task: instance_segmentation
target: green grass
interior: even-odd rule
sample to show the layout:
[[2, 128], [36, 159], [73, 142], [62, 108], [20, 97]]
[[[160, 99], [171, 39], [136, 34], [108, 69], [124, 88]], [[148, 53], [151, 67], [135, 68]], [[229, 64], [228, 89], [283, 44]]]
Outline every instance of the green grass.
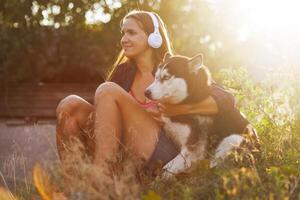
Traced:
[[[257, 128], [261, 143], [261, 152], [256, 154], [244, 148], [232, 153], [225, 162], [214, 169], [209, 169], [207, 160], [199, 162], [191, 174], [165, 180], [158, 178], [153, 179], [143, 178], [137, 181], [132, 170], [132, 165], [128, 164], [122, 169], [122, 173], [115, 174], [113, 181], [108, 178], [80, 157], [70, 159], [69, 168], [63, 168], [59, 165], [55, 165], [49, 173], [52, 181], [58, 191], [63, 191], [71, 199], [143, 199], [147, 200], [172, 199], [184, 200], [193, 199], [300, 199], [300, 91], [300, 82], [294, 77], [288, 74], [284, 77], [269, 77], [265, 80], [257, 83], [251, 79], [246, 71], [242, 69], [226, 69], [215, 77], [233, 92], [238, 102], [238, 106]], [[280, 80], [279, 83], [273, 80]]]

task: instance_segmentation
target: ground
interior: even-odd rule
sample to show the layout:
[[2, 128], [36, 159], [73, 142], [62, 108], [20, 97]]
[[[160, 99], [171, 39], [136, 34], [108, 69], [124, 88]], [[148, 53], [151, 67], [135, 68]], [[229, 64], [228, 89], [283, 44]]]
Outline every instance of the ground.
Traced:
[[38, 163], [46, 167], [51, 163], [58, 161], [57, 151], [56, 150], [55, 127], [55, 120], [42, 120], [35, 124], [29, 124], [24, 122], [24, 120], [15, 120], [2, 119], [0, 122], [0, 186], [6, 187], [6, 184], [13, 192], [17, 187], [31, 183], [32, 177], [32, 169], [34, 165]]

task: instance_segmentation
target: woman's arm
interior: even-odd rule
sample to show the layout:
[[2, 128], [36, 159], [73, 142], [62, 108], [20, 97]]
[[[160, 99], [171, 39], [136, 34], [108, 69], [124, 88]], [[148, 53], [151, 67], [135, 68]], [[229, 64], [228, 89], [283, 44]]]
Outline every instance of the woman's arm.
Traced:
[[213, 115], [218, 113], [218, 107], [213, 97], [209, 96], [208, 98], [200, 102], [198, 102], [194, 104], [182, 104], [178, 105], [172, 104], [159, 104], [159, 109], [164, 115], [169, 116], [173, 116], [185, 114], [198, 114], [209, 115]]
[[235, 102], [233, 95], [228, 92], [223, 88], [217, 84], [213, 83], [211, 86], [211, 96], [210, 96], [202, 101], [192, 104], [183, 104], [179, 105], [167, 104], [159, 104], [159, 110], [163, 113], [168, 116], [173, 116], [185, 114], [196, 114], [211, 115], [222, 114], [228, 112], [234, 108]]

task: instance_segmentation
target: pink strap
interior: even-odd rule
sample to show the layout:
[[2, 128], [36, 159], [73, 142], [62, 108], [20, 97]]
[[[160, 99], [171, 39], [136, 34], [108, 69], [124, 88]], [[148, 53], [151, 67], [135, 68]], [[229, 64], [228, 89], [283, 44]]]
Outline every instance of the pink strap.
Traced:
[[155, 101], [151, 101], [146, 103], [144, 102], [139, 101], [136, 97], [132, 91], [131, 89], [129, 92], [129, 93], [143, 108], [146, 109], [153, 106], [157, 106], [157, 103], [159, 102]]

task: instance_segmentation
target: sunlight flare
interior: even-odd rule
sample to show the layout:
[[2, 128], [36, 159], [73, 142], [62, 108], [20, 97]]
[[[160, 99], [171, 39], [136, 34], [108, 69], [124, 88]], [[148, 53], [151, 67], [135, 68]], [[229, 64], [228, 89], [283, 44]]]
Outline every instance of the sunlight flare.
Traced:
[[300, 14], [299, 10], [300, 6], [300, 1], [294, 0], [240, 0], [236, 2], [235, 15], [238, 20], [237, 22], [241, 24], [247, 24], [249, 30], [270, 36], [282, 39], [287, 39], [286, 36], [291, 35], [295, 36], [299, 34], [300, 28], [299, 24]]

